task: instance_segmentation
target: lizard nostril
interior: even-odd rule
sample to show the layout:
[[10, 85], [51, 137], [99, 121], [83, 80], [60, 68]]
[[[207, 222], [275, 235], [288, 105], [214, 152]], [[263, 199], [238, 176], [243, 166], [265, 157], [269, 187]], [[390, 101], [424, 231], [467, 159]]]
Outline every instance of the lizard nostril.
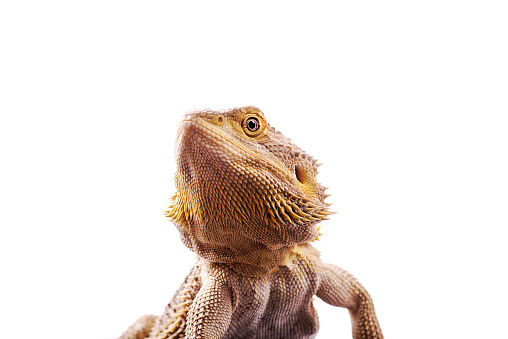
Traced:
[[217, 125], [222, 126], [224, 123], [224, 117], [222, 115], [218, 115], [213, 118], [213, 123], [215, 123]]

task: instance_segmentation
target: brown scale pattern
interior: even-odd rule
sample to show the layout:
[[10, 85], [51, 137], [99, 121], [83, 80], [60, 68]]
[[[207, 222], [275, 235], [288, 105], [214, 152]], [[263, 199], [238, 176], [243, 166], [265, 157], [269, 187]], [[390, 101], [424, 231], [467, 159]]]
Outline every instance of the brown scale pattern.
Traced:
[[122, 335], [122, 339], [135, 338], [314, 338], [318, 331], [318, 318], [311, 300], [315, 295], [331, 305], [348, 308], [353, 326], [353, 338], [383, 338], [375, 313], [371, 297], [359, 282], [344, 270], [320, 260], [318, 251], [308, 244], [319, 237], [320, 220], [327, 220], [329, 204], [325, 203], [326, 189], [316, 181], [318, 162], [269, 125], [260, 109], [250, 106], [221, 111], [199, 110], [187, 112], [179, 126], [175, 147], [177, 170], [175, 177], [176, 193], [166, 214], [179, 230], [183, 243], [198, 255], [197, 263], [160, 317], [148, 316], [142, 317]]
[[156, 319], [149, 335], [150, 338], [164, 339], [185, 338], [185, 329], [187, 321], [187, 317], [189, 309], [193, 301], [201, 287], [200, 271], [200, 267], [196, 265], [192, 269], [166, 308], [164, 314]]

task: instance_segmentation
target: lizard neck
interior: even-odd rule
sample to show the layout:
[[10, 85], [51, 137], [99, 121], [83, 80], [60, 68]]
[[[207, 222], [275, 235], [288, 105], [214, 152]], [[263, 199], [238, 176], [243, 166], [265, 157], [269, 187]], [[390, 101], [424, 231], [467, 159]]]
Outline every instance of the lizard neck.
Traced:
[[[296, 243], [288, 241], [284, 244], [282, 238], [278, 245], [263, 242], [263, 237], [251, 237], [252, 232], [240, 231], [250, 226], [238, 224], [230, 224], [217, 222], [212, 225], [200, 225], [176, 224], [181, 236], [183, 243], [201, 258], [209, 262], [232, 265], [236, 267], [242, 267], [241, 270], [265, 272], [266, 273], [272, 271], [278, 267], [288, 265], [295, 253], [300, 253], [314, 248], [306, 243]], [[271, 235], [274, 239], [276, 235]]]
[[[232, 263], [223, 263], [215, 261], [211, 261], [202, 256], [198, 255], [198, 260], [201, 264], [200, 265], [207, 267], [222, 267], [222, 269], [230, 270], [239, 275], [247, 277], [256, 277], [256, 278], [268, 276], [277, 271], [281, 267], [287, 267], [292, 268], [296, 257], [303, 257], [310, 261], [315, 260], [320, 257], [319, 251], [309, 244], [301, 244], [297, 245], [294, 245], [287, 248], [283, 251], [278, 250], [277, 257], [280, 253], [284, 253], [279, 262], [266, 262], [262, 264], [253, 264], [236, 262]], [[267, 255], [273, 256], [273, 253]]]
[[236, 237], [227, 232], [224, 234], [215, 234], [215, 239], [211, 241], [202, 242], [203, 238], [201, 237], [192, 236], [184, 227], [177, 226], [184, 244], [197, 254], [199, 259], [211, 265], [224, 265], [240, 275], [255, 277], [265, 276], [277, 271], [279, 267], [286, 266], [290, 267], [296, 255], [319, 257], [319, 251], [307, 243], [286, 245], [269, 248], [260, 242], [246, 237]]

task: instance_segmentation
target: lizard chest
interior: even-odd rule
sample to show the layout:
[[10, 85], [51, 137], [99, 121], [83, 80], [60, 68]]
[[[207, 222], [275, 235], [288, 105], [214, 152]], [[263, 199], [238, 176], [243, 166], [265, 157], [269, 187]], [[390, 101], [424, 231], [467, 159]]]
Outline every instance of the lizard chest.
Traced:
[[236, 276], [231, 280], [234, 299], [234, 310], [230, 326], [224, 338], [313, 338], [318, 330], [317, 314], [312, 304], [312, 299], [317, 289], [317, 274], [312, 264], [301, 258], [296, 258], [291, 267], [281, 266], [277, 271], [266, 277], [258, 278]]

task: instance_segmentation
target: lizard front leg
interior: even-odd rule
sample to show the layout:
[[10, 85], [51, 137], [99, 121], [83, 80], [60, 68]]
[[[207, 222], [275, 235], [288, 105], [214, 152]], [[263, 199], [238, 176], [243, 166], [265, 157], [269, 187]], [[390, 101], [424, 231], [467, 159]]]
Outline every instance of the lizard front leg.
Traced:
[[155, 315], [146, 315], [141, 317], [122, 334], [118, 339], [141, 339], [148, 338], [151, 330], [154, 325], [157, 318]]
[[154, 339], [173, 339], [184, 338], [186, 325], [186, 320], [189, 309], [193, 301], [201, 286], [200, 267], [195, 265], [177, 291], [161, 316], [157, 317], [152, 315], [147, 315], [140, 318], [132, 325], [125, 332], [119, 339], [143, 339], [147, 338]]
[[193, 302], [190, 308], [187, 321], [187, 327], [185, 333], [187, 339], [200, 339], [204, 338], [209, 339], [218, 338], [222, 338], [228, 329], [233, 311], [233, 299], [232, 290], [228, 285], [223, 275], [217, 276], [209, 276], [203, 280], [203, 285]]
[[372, 299], [368, 293], [358, 280], [346, 271], [336, 266], [330, 264], [322, 263], [319, 268], [320, 283], [316, 295], [321, 299], [330, 305], [347, 308], [351, 316], [353, 336], [354, 339], [382, 339], [383, 335], [376, 316]]
[[195, 265], [190, 272], [166, 308], [164, 314], [157, 318], [150, 334], [150, 339], [173, 339], [184, 338], [188, 312], [192, 303], [201, 287], [200, 269], [199, 265]]

